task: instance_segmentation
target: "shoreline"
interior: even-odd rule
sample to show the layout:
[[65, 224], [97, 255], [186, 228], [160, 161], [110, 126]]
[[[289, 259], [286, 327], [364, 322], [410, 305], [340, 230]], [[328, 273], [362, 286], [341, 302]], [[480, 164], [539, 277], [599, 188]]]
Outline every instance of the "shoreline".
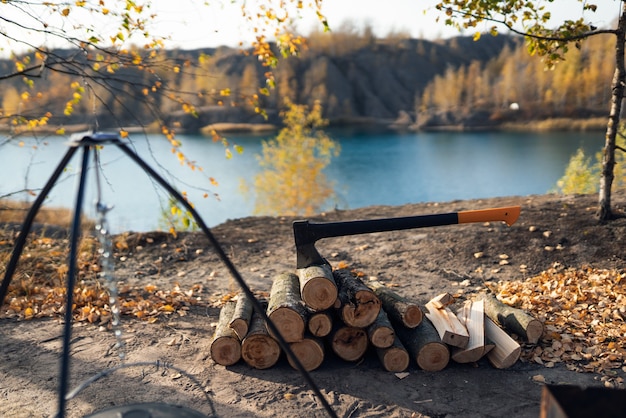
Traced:
[[[507, 122], [486, 126], [474, 126], [461, 124], [418, 127], [413, 123], [400, 123], [387, 120], [366, 119], [344, 120], [329, 122], [327, 129], [344, 128], [366, 128], [387, 130], [393, 132], [469, 132], [492, 131], [511, 132], [516, 131], [541, 132], [562, 131], [566, 132], [605, 131], [607, 124], [607, 118], [602, 117], [580, 119], [574, 118], [554, 118], [516, 122]], [[222, 134], [242, 133], [247, 134], [264, 134], [278, 132], [281, 126], [269, 123], [236, 123], [217, 123], [208, 125], [196, 130], [188, 130], [181, 128], [178, 133], [185, 134], [198, 134], [210, 136], [212, 131]], [[90, 131], [91, 126], [87, 124], [75, 124], [73, 125], [47, 125], [21, 131], [17, 131], [8, 127], [0, 128], [2, 134], [18, 136], [26, 134], [67, 135]], [[145, 126], [132, 126], [117, 129], [131, 133], [157, 134], [161, 132], [160, 128], [153, 124]], [[101, 131], [110, 131], [113, 129], [104, 129]], [[58, 134], [59, 130], [63, 130], [63, 134]]]

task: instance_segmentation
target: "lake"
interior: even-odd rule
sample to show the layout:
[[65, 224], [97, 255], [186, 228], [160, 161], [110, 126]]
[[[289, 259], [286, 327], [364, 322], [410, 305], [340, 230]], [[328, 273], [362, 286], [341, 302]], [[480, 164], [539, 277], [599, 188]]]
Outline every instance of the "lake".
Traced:
[[[543, 194], [554, 189], [572, 155], [581, 146], [589, 156], [601, 150], [604, 142], [604, 132], [567, 132], [533, 133], [510, 132], [372, 133], [337, 130], [329, 133], [341, 146], [341, 153], [325, 171], [335, 185], [337, 195], [336, 208], [351, 209], [374, 205], [397, 205], [422, 202], [445, 202], [450, 200]], [[261, 152], [261, 137], [228, 135], [229, 142], [243, 146], [244, 152], [227, 159], [222, 145], [202, 136], [180, 135], [182, 151], [203, 169], [193, 171], [188, 167], [180, 164], [167, 141], [161, 135], [131, 135], [135, 151], [179, 190], [185, 191], [208, 226], [214, 226], [227, 220], [252, 215], [255, 203], [240, 191], [241, 181], [251, 182], [259, 169], [256, 156]], [[101, 150], [101, 177], [103, 203], [114, 206], [108, 217], [113, 232], [163, 229], [162, 213], [167, 210], [167, 195], [124, 154], [114, 146], [108, 145]], [[27, 188], [37, 189], [43, 186], [68, 149], [68, 137], [48, 137], [44, 139], [21, 138], [22, 146], [16, 141], [0, 140], [0, 196]], [[52, 206], [73, 207], [81, 153], [77, 152], [45, 203]], [[96, 170], [89, 169], [85, 214], [93, 217], [96, 195]], [[217, 187], [211, 185], [208, 177], [214, 177], [218, 183]], [[208, 190], [209, 198], [201, 197]]]

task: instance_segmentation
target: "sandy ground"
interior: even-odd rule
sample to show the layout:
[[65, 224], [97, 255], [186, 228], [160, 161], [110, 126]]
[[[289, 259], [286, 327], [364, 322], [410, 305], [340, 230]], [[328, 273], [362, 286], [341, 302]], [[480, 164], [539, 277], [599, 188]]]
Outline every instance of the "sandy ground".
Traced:
[[[121, 287], [153, 285], [166, 290], [177, 284], [183, 289], [202, 284], [201, 300], [182, 315], [161, 315], [154, 324], [127, 316], [122, 317], [125, 360], [120, 360], [113, 331], [96, 323], [74, 322], [71, 342], [71, 389], [103, 370], [126, 365], [90, 384], [67, 404], [66, 417], [77, 417], [95, 413], [109, 407], [144, 402], [161, 402], [186, 406], [211, 417], [315, 417], [330, 416], [301, 374], [292, 368], [283, 355], [275, 367], [259, 371], [242, 362], [228, 368], [215, 364], [208, 353], [221, 299], [239, 289], [202, 233], [184, 233], [175, 238], [162, 232], [123, 234], [129, 249], [117, 252], [115, 276]], [[623, 270], [626, 265], [626, 220], [620, 219], [606, 225], [598, 225], [593, 216], [597, 196], [562, 196], [548, 195], [386, 207], [373, 207], [350, 211], [335, 211], [315, 217], [319, 222], [440, 213], [520, 204], [523, 211], [516, 225], [484, 224], [456, 225], [324, 239], [315, 245], [334, 267], [342, 263], [395, 287], [396, 292], [423, 303], [442, 292], [463, 293], [463, 299], [485, 289], [485, 281], [522, 279], [538, 274], [557, 263], [569, 267], [590, 266]], [[473, 364], [450, 363], [442, 372], [424, 372], [412, 361], [405, 377], [384, 371], [374, 353], [369, 352], [359, 362], [345, 362], [329, 354], [322, 365], [310, 375], [337, 417], [538, 417], [543, 383], [601, 386], [600, 374], [572, 372], [560, 363], [550, 368], [523, 360], [506, 370], [494, 369], [485, 359]], [[50, 417], [57, 412], [62, 323], [59, 317], [32, 320], [0, 319], [0, 417]], [[291, 225], [293, 218], [248, 218], [229, 221], [212, 230], [253, 292], [268, 292], [275, 274], [295, 270], [295, 247]], [[623, 207], [626, 195], [615, 195], [615, 206]], [[510, 256], [508, 265], [499, 265], [501, 253]], [[484, 258], [474, 258], [476, 252], [484, 252]]]

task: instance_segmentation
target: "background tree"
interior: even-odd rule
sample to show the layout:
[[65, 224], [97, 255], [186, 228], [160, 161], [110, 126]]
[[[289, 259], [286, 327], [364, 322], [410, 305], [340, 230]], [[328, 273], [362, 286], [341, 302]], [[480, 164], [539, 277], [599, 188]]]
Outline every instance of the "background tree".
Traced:
[[[510, 31], [524, 36], [530, 55], [541, 55], [546, 66], [550, 68], [563, 59], [571, 45], [580, 48], [584, 40], [602, 34], [611, 34], [615, 36], [615, 67], [611, 88], [612, 94], [603, 152], [599, 191], [599, 204], [597, 215], [600, 221], [610, 220], [618, 215], [612, 211], [611, 200], [611, 189], [613, 185], [615, 164], [616, 138], [618, 132], [626, 77], [625, 63], [626, 19], [626, 3], [620, 2], [604, 3], [602, 7], [619, 7], [617, 23], [615, 29], [599, 29], [583, 17], [576, 20], [566, 20], [554, 28], [548, 28], [551, 15], [545, 8], [546, 2], [535, 1], [499, 0], [443, 0], [435, 7], [445, 13], [444, 23], [462, 29], [477, 28], [481, 23], [494, 24], [488, 31], [492, 34], [497, 34], [499, 25]], [[585, 0], [579, 0], [581, 15], [585, 12], [594, 12], [600, 7]], [[480, 39], [480, 33], [476, 32], [475, 39]]]
[[285, 126], [274, 139], [264, 142], [259, 160], [261, 171], [254, 179], [255, 205], [255, 213], [266, 215], [303, 215], [308, 216], [320, 212], [334, 197], [333, 186], [322, 171], [330, 162], [332, 157], [338, 155], [340, 151], [339, 145], [328, 136], [322, 129], [328, 122], [322, 118], [322, 105], [317, 101], [311, 109], [305, 105], [298, 105], [286, 100], [286, 109], [282, 115]]

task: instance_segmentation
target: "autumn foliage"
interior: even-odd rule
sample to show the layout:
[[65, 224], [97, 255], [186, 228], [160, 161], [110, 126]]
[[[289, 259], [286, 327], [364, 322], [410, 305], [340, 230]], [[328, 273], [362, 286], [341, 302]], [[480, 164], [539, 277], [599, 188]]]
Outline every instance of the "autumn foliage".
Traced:
[[282, 215], [310, 215], [320, 212], [334, 196], [334, 190], [332, 184], [322, 171], [340, 151], [339, 144], [334, 141], [321, 129], [327, 124], [322, 117], [322, 107], [318, 101], [311, 109], [304, 105], [297, 105], [287, 101], [287, 110], [283, 113], [284, 127], [274, 139], [264, 142], [259, 161], [261, 171], [254, 180], [254, 188], [256, 197], [255, 212], [259, 214]]

